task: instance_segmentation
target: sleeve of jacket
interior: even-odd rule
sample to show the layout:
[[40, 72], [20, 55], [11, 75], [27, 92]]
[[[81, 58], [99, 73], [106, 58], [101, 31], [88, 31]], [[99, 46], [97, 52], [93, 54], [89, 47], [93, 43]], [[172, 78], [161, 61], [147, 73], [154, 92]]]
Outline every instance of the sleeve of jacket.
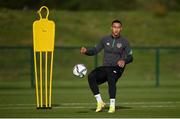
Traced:
[[133, 53], [130, 45], [128, 41], [126, 39], [125, 44], [124, 52], [125, 54], [123, 59], [124, 59], [126, 64], [131, 63], [133, 60]]
[[85, 54], [89, 56], [92, 56], [98, 54], [104, 47], [103, 42], [103, 38], [96, 46], [91, 48], [87, 48], [87, 52]]

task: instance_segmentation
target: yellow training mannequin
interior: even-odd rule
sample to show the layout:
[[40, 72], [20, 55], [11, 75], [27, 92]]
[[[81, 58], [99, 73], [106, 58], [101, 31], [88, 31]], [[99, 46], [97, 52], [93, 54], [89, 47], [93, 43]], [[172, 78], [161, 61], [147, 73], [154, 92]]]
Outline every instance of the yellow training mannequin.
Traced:
[[[42, 6], [38, 12], [40, 19], [34, 22], [33, 25], [33, 37], [34, 55], [34, 61], [35, 73], [36, 91], [37, 107], [38, 109], [41, 108], [51, 108], [52, 82], [52, 78], [53, 62], [54, 46], [55, 28], [55, 23], [52, 21], [48, 20], [49, 11], [47, 7], [46, 6]], [[45, 18], [42, 18], [41, 11], [44, 7], [47, 11], [47, 14]], [[44, 107], [43, 102], [43, 84], [45, 84], [45, 107]], [[48, 68], [48, 54], [50, 54], [50, 65]], [[37, 64], [37, 55], [39, 55], [39, 67]], [[48, 92], [48, 81], [49, 83], [49, 93]], [[43, 67], [45, 65], [44, 73], [43, 72]], [[48, 93], [49, 95], [49, 99], [48, 97]], [[45, 81], [45, 83], [42, 82]], [[39, 84], [38, 82], [39, 79]], [[40, 96], [40, 101], [39, 99]], [[44, 58], [43, 56], [44, 54]], [[48, 75], [49, 73], [49, 77]], [[40, 93], [39, 91], [40, 89]]]

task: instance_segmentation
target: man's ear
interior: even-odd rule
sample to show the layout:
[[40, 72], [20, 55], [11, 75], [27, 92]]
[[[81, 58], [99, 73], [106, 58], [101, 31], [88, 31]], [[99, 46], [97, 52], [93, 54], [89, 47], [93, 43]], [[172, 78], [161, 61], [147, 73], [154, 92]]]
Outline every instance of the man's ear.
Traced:
[[121, 31], [124, 29], [121, 27], [120, 30]]

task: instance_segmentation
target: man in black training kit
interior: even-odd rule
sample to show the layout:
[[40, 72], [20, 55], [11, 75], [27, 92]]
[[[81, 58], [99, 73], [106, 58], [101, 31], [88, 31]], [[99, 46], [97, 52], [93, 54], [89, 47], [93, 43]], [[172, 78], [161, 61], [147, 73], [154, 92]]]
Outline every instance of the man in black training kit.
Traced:
[[122, 37], [122, 35], [120, 34], [122, 30], [122, 25], [121, 21], [117, 20], [115, 20], [112, 22], [111, 29], [112, 31], [111, 35], [110, 35], [103, 37], [101, 41], [96, 46], [92, 48], [88, 48], [82, 47], [80, 51], [81, 53], [86, 55], [91, 56], [98, 54], [102, 49], [104, 49], [104, 53], [103, 66], [98, 67], [91, 72], [88, 76], [88, 80], [90, 88], [92, 91], [97, 101], [97, 105], [96, 112], [99, 112], [104, 108], [105, 104], [102, 99], [100, 94], [98, 85], [99, 85], [107, 81], [108, 83], [109, 92], [110, 100], [110, 104], [108, 113], [114, 113], [115, 111], [115, 105], [116, 87], [116, 83], [122, 74], [126, 65], [127, 64], [133, 61], [132, 51], [130, 46], [129, 43], [126, 38]]

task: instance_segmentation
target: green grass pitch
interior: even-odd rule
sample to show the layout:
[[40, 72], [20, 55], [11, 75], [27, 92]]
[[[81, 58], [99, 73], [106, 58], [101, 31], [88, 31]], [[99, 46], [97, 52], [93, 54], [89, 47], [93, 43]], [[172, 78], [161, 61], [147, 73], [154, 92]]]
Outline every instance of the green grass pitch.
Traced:
[[135, 118], [144, 117], [163, 117], [161, 118], [170, 117], [180, 117], [180, 94], [179, 96], [180, 90], [180, 86], [176, 82], [172, 87], [171, 85], [167, 86], [156, 87], [150, 83], [146, 84], [145, 81], [141, 81], [133, 82], [137, 84], [129, 85], [125, 85], [131, 82], [127, 80], [119, 80], [117, 87], [116, 112], [112, 114], [107, 114], [109, 100], [108, 95], [107, 84], [100, 86], [100, 90], [103, 98], [106, 103], [107, 103], [107, 107], [103, 111], [99, 113], [95, 113], [96, 102], [94, 98], [89, 89], [86, 77], [83, 79], [78, 79], [77, 80], [75, 76], [72, 80], [65, 80], [59, 79], [54, 80], [53, 84], [54, 86], [53, 91], [53, 95], [52, 99], [53, 107], [51, 110], [36, 110], [35, 94], [35, 90], [29, 86], [29, 80], [23, 81], [22, 80], [18, 81], [13, 81], [9, 82], [7, 81], [1, 82], [0, 87], [0, 117], [78, 117], [76, 118], [83, 117], [102, 117], [100, 118], [107, 117], [111, 118], [126, 117], [137, 117]]

